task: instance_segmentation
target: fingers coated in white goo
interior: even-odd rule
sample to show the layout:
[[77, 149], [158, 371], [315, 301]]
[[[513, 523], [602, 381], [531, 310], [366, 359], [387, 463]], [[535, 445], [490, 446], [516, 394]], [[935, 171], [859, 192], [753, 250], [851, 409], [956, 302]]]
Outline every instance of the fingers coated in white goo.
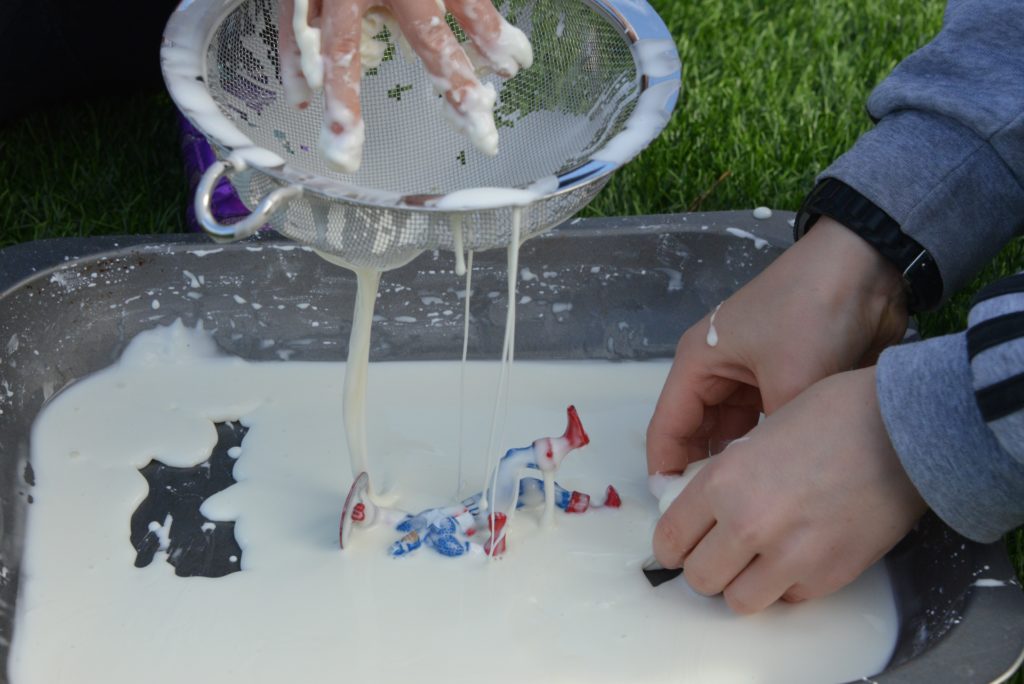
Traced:
[[[456, 130], [466, 135], [481, 152], [493, 156], [498, 151], [498, 135], [493, 116], [497, 94], [493, 85], [480, 82], [478, 74], [495, 73], [507, 79], [533, 64], [533, 52], [525, 33], [508, 23], [487, 0], [450, 0], [447, 4], [430, 0], [322, 0], [282, 0], [279, 6], [279, 49], [282, 81], [288, 104], [303, 109], [309, 106], [314, 91], [323, 88], [325, 95], [319, 149], [328, 165], [342, 173], [355, 173], [361, 167], [365, 128], [360, 100], [360, 82], [363, 70], [378, 66], [383, 58], [385, 45], [374, 38], [386, 27], [397, 42], [407, 44], [419, 57], [432, 83], [443, 98], [443, 115]], [[445, 17], [449, 10], [470, 39], [464, 46], [459, 43]]]

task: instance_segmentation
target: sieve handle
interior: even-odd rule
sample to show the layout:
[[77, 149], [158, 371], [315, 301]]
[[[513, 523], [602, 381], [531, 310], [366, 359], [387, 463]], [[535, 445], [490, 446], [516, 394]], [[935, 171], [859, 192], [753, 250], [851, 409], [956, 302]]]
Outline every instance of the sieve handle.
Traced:
[[247, 164], [239, 158], [233, 157], [228, 159], [216, 161], [205, 171], [196, 188], [194, 207], [196, 218], [206, 233], [219, 240], [239, 240], [250, 236], [266, 223], [270, 216], [290, 200], [302, 194], [302, 188], [296, 184], [279, 188], [264, 196], [252, 212], [245, 218], [237, 222], [227, 225], [220, 224], [210, 211], [213, 192], [221, 177], [245, 170]]

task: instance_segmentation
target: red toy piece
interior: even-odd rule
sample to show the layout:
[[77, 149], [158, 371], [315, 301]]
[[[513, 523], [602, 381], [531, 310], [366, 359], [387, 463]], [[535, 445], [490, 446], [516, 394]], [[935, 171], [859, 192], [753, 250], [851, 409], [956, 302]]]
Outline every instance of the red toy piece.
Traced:
[[574, 490], [571, 494], [570, 499], [564, 510], [567, 513], [583, 513], [587, 511], [590, 506], [590, 495]]
[[366, 514], [365, 506], [362, 500], [368, 489], [368, 475], [362, 471], [355, 479], [348, 493], [343, 508], [339, 528], [339, 545], [343, 550], [351, 535], [352, 523], [364, 521]]
[[[499, 556], [504, 554], [506, 549], [506, 540], [503, 534], [504, 528], [507, 522], [507, 517], [505, 513], [498, 512], [488, 515], [488, 528], [490, 536], [484, 547], [485, 553], [489, 556]], [[500, 537], [496, 546], [492, 548], [492, 543]]]
[[620, 508], [622, 504], [621, 498], [616, 489], [611, 485], [607, 486], [605, 501], [603, 505], [606, 507], [616, 508]]
[[570, 405], [567, 410], [568, 418], [568, 424], [565, 432], [563, 438], [567, 440], [570, 448], [575, 449], [589, 444], [590, 439], [583, 427], [577, 412], [574, 406]]

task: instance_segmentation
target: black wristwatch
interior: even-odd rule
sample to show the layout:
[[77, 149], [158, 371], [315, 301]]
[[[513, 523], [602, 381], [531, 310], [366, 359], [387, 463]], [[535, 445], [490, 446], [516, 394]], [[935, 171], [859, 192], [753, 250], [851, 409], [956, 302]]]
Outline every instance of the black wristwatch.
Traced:
[[797, 215], [794, 225], [794, 240], [800, 239], [822, 215], [832, 218], [857, 234], [871, 245], [901, 272], [907, 294], [908, 310], [913, 313], [934, 308], [942, 298], [943, 285], [937, 264], [925, 248], [901, 230], [900, 225], [888, 214], [850, 186], [834, 178], [827, 178], [819, 183], [805, 199]]

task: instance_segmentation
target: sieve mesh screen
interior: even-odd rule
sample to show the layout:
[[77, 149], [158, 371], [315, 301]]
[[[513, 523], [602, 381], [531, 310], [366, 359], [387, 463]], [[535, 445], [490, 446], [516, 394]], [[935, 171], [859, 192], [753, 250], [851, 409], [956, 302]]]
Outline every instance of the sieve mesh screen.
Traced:
[[[242, 0], [210, 28], [200, 78], [222, 114], [257, 145], [284, 158], [292, 184], [297, 177], [304, 193], [290, 200], [269, 220], [272, 226], [289, 237], [339, 257], [354, 266], [386, 269], [398, 267], [425, 249], [452, 249], [455, 244], [450, 215], [401, 203], [374, 203], [373, 196], [436, 196], [474, 187], [520, 188], [578, 169], [624, 127], [645, 85], [623, 23], [587, 0], [506, 0], [499, 10], [528, 36], [534, 49], [534, 64], [506, 82], [496, 76], [484, 77], [499, 93], [494, 116], [501, 140], [497, 157], [483, 155], [443, 120], [441, 99], [417, 58], [406, 55], [386, 28], [375, 37], [387, 45], [382, 63], [363, 75], [361, 98], [366, 131], [362, 167], [354, 174], [340, 174], [326, 166], [317, 148], [323, 111], [322, 93], [303, 111], [287, 105], [278, 60], [277, 4], [274, 0]], [[608, 180], [605, 175], [541, 196], [522, 210], [521, 237], [527, 239], [567, 219], [584, 206]], [[464, 248], [478, 250], [510, 245], [513, 208], [500, 207], [469, 212], [461, 220]], [[259, 169], [248, 169], [231, 177], [244, 202], [251, 207], [287, 182]], [[461, 41], [466, 37], [450, 14], [449, 23]], [[221, 157], [231, 152], [214, 144]]]
[[505, 9], [532, 41], [535, 64], [506, 82], [495, 76], [483, 77], [499, 91], [495, 117], [500, 136], [500, 154], [491, 158], [479, 152], [442, 118], [440, 98], [418, 60], [404, 55], [386, 29], [377, 36], [388, 44], [383, 63], [363, 76], [361, 100], [367, 126], [362, 166], [356, 174], [341, 174], [327, 167], [317, 150], [323, 107], [322, 90], [306, 110], [297, 110], [285, 103], [277, 53], [276, 3], [269, 0], [245, 0], [223, 20], [208, 46], [206, 84], [224, 114], [258, 145], [274, 151], [295, 168], [322, 177], [335, 178], [363, 188], [395, 192], [403, 195], [442, 194], [470, 187], [520, 187], [578, 165], [620, 130], [637, 97], [640, 81], [628, 41], [598, 10], [578, 0], [533, 0]]

